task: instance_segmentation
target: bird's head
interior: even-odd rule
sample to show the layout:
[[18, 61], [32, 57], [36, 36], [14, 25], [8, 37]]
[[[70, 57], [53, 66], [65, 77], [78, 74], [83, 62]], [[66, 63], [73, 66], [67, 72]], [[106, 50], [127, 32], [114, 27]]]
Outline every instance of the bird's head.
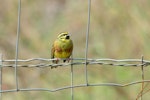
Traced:
[[65, 40], [69, 40], [70, 38], [70, 36], [68, 32], [63, 32], [59, 34], [57, 38], [63, 41]]

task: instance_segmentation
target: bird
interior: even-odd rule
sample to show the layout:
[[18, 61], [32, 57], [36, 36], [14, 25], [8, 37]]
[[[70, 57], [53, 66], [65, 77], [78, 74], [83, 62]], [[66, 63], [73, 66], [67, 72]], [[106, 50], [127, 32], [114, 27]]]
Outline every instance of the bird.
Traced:
[[[61, 58], [64, 58], [63, 62], [66, 62], [67, 58], [68, 60], [72, 54], [73, 48], [73, 43], [71, 39], [70, 38], [70, 34], [67, 32], [63, 32], [59, 33], [59, 34], [57, 38], [54, 42], [52, 46], [51, 53], [51, 59], [57, 58], [56, 59], [56, 60], [51, 61], [56, 64], [60, 61], [57, 59]], [[53, 66], [50, 68], [57, 68], [57, 66]], [[69, 63], [69, 60], [68, 61]]]

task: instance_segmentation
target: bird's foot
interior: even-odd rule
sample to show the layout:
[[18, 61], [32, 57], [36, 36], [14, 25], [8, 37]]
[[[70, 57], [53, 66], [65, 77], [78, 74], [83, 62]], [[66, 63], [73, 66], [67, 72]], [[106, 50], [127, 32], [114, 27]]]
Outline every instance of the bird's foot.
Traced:
[[[55, 60], [53, 60], [53, 63], [57, 64], [59, 62], [60, 58], [55, 58]], [[51, 69], [59, 67], [57, 66], [52, 66]]]
[[65, 62], [66, 62], [67, 60], [68, 64], [71, 59], [70, 58], [66, 58], [66, 59], [62, 61]]
[[68, 58], [66, 59], [69, 64], [70, 60], [73, 60], [70, 58]]
[[60, 58], [55, 58], [53, 61], [53, 63], [57, 64], [59, 62]]

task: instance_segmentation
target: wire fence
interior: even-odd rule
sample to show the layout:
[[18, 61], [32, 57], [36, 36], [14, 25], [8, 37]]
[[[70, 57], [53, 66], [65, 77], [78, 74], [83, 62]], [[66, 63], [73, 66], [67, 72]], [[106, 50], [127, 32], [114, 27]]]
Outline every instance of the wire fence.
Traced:
[[[54, 92], [62, 90], [69, 89], [71, 88], [71, 93], [73, 98], [73, 88], [83, 87], [102, 86], [109, 86], [124, 87], [137, 84], [142, 84], [142, 90], [141, 90], [139, 95], [138, 98], [142, 96], [142, 94], [149, 92], [149, 90], [148, 90], [143, 93], [143, 91], [145, 88], [144, 83], [149, 83], [150, 81], [150, 80], [144, 80], [144, 67], [146, 67], [150, 65], [150, 61], [148, 60], [144, 60], [143, 57], [143, 55], [141, 59], [123, 59], [119, 60], [115, 59], [107, 59], [109, 58], [101, 59], [86, 59], [86, 63], [85, 60], [85, 58], [73, 58], [69, 59], [72, 61], [69, 63], [64, 63], [54, 64], [50, 62], [57, 59], [36, 58], [26, 59], [18, 59], [17, 62], [18, 62], [17, 67], [15, 64], [11, 64], [9, 63], [13, 63], [17, 60], [14, 59], [6, 60], [2, 58], [2, 55], [0, 60], [1, 72], [0, 70], [1, 74], [2, 77], [2, 68], [11, 67], [13, 68], [18, 67], [25, 67], [29, 68], [34, 67], [42, 68], [51, 67], [57, 67], [55, 66], [64, 67], [71, 66], [71, 79], [71, 85], [69, 86], [56, 88], [56, 89], [38, 88], [25, 88], [27, 89], [18, 88], [10, 90], [2, 90], [2, 88], [1, 89], [0, 93], [10, 92], [23, 91], [43, 91]], [[73, 67], [75, 67], [77, 65], [86, 65], [84, 64], [89, 65], [109, 65], [111, 67], [141, 67], [142, 74], [142, 80], [130, 82], [130, 83], [121, 84], [117, 83], [105, 83], [89, 84], [88, 79], [88, 74], [85, 74], [85, 78], [87, 78], [87, 82], [86, 80], [85, 84], [75, 85], [73, 83]], [[27, 64], [26, 66], [26, 63], [32, 63], [30, 64]], [[65, 60], [63, 59], [58, 59], [61, 60]], [[34, 63], [36, 62], [36, 64], [31, 64]], [[1, 82], [2, 82], [2, 78], [1, 77]], [[2, 83], [1, 83], [1, 87], [2, 87]], [[23, 64], [18, 64], [21, 63]], [[16, 82], [17, 84], [17, 79]]]
[[[21, 0], [18, 0], [18, 22], [17, 27], [16, 46], [16, 52], [15, 59], [3, 59], [2, 55], [1, 54], [0, 61], [0, 92], [1, 100], [2, 100], [2, 94], [8, 92], [27, 91], [43, 91], [54, 92], [63, 90], [67, 89], [71, 89], [71, 99], [74, 100], [74, 93], [73, 89], [76, 88], [83, 87], [102, 86], [122, 87], [125, 87], [137, 84], [141, 84], [141, 90], [137, 96], [136, 100], [137, 100], [140, 98], [142, 100], [142, 96], [146, 93], [150, 91], [150, 89], [149, 89], [145, 91], [144, 90], [146, 87], [147, 86], [143, 83], [149, 83], [150, 81], [150, 80], [145, 80], [144, 75], [144, 67], [146, 67], [150, 65], [150, 61], [148, 60], [144, 60], [143, 56], [142, 55], [141, 59], [121, 59], [121, 60], [105, 58], [106, 59], [90, 59], [87, 57], [88, 51], [88, 47], [90, 24], [90, 20], [91, 4], [91, 0], [87, 0], [88, 4], [88, 15], [86, 36], [85, 49], [85, 58], [70, 58], [71, 62], [69, 63], [62, 63], [54, 64], [50, 62], [53, 60], [57, 60], [55, 59], [38, 58], [24, 59], [18, 59], [18, 55], [19, 49], [18, 45], [19, 45], [20, 26], [21, 8]], [[57, 67], [55, 66], [64, 67], [71, 66], [71, 82], [70, 86], [61, 87], [53, 89], [41, 88], [19, 88], [18, 83], [18, 67], [25, 67], [29, 68], [34, 67], [42, 68], [49, 67]], [[89, 83], [88, 78], [88, 71], [87, 66], [90, 65], [107, 65], [115, 67], [141, 67], [141, 80], [137, 81], [135, 81], [123, 84], [117, 83], [101, 83], [93, 84]], [[3, 90], [2, 87], [2, 82], [3, 68], [7, 68], [5, 67], [10, 67], [14, 68], [15, 72], [15, 89]], [[74, 72], [73, 67], [76, 67], [76, 65], [84, 65], [85, 75], [85, 83], [83, 84], [75, 85], [74, 82], [74, 77], [73, 79]], [[35, 63], [36, 60], [37, 62], [36, 64], [33, 64], [33, 62]], [[59, 59], [62, 60], [64, 59]], [[26, 64], [29, 63], [31, 64]]]
[[[143, 66], [145, 67], [150, 65], [150, 61], [149, 60], [135, 59], [120, 59], [122, 60], [112, 59], [107, 58], [101, 59], [86, 59], [86, 63], [85, 60], [85, 58], [75, 58], [69, 59], [75, 62], [69, 63], [60, 63], [56, 64], [50, 63], [51, 61], [56, 60], [58, 59], [52, 59], [40, 58], [32, 58], [30, 59], [25, 59], [27, 60], [19, 59], [17, 61], [19, 63], [24, 63], [29, 62], [31, 63], [36, 61], [40, 63], [34, 64], [27, 64], [29, 65], [23, 64], [24, 65], [17, 64], [17, 67], [38, 67], [42, 68], [47, 67], [55, 67], [59, 66], [64, 67], [72, 65], [86, 65], [84, 64], [89, 65], [96, 65], [94, 64], [101, 65], [107, 65], [114, 66], [129, 67], [139, 67]], [[12, 63], [16, 61], [16, 60], [12, 59], [13, 60], [9, 59], [11, 60], [5, 60], [1, 59], [0, 62], [1, 60], [1, 64], [3, 64], [2, 67], [14, 67], [14, 69], [16, 65], [14, 64], [10, 64], [8, 63]], [[48, 63], [42, 63], [42, 61], [46, 62]], [[60, 60], [66, 60], [64, 59], [59, 59]]]

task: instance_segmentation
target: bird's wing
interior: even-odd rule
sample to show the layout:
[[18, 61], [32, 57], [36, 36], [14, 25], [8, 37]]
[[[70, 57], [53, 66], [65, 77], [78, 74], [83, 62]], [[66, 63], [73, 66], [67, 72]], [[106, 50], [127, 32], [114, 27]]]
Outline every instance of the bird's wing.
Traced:
[[54, 55], [55, 49], [54, 44], [52, 45], [51, 54], [51, 59], [55, 58], [54, 57]]

